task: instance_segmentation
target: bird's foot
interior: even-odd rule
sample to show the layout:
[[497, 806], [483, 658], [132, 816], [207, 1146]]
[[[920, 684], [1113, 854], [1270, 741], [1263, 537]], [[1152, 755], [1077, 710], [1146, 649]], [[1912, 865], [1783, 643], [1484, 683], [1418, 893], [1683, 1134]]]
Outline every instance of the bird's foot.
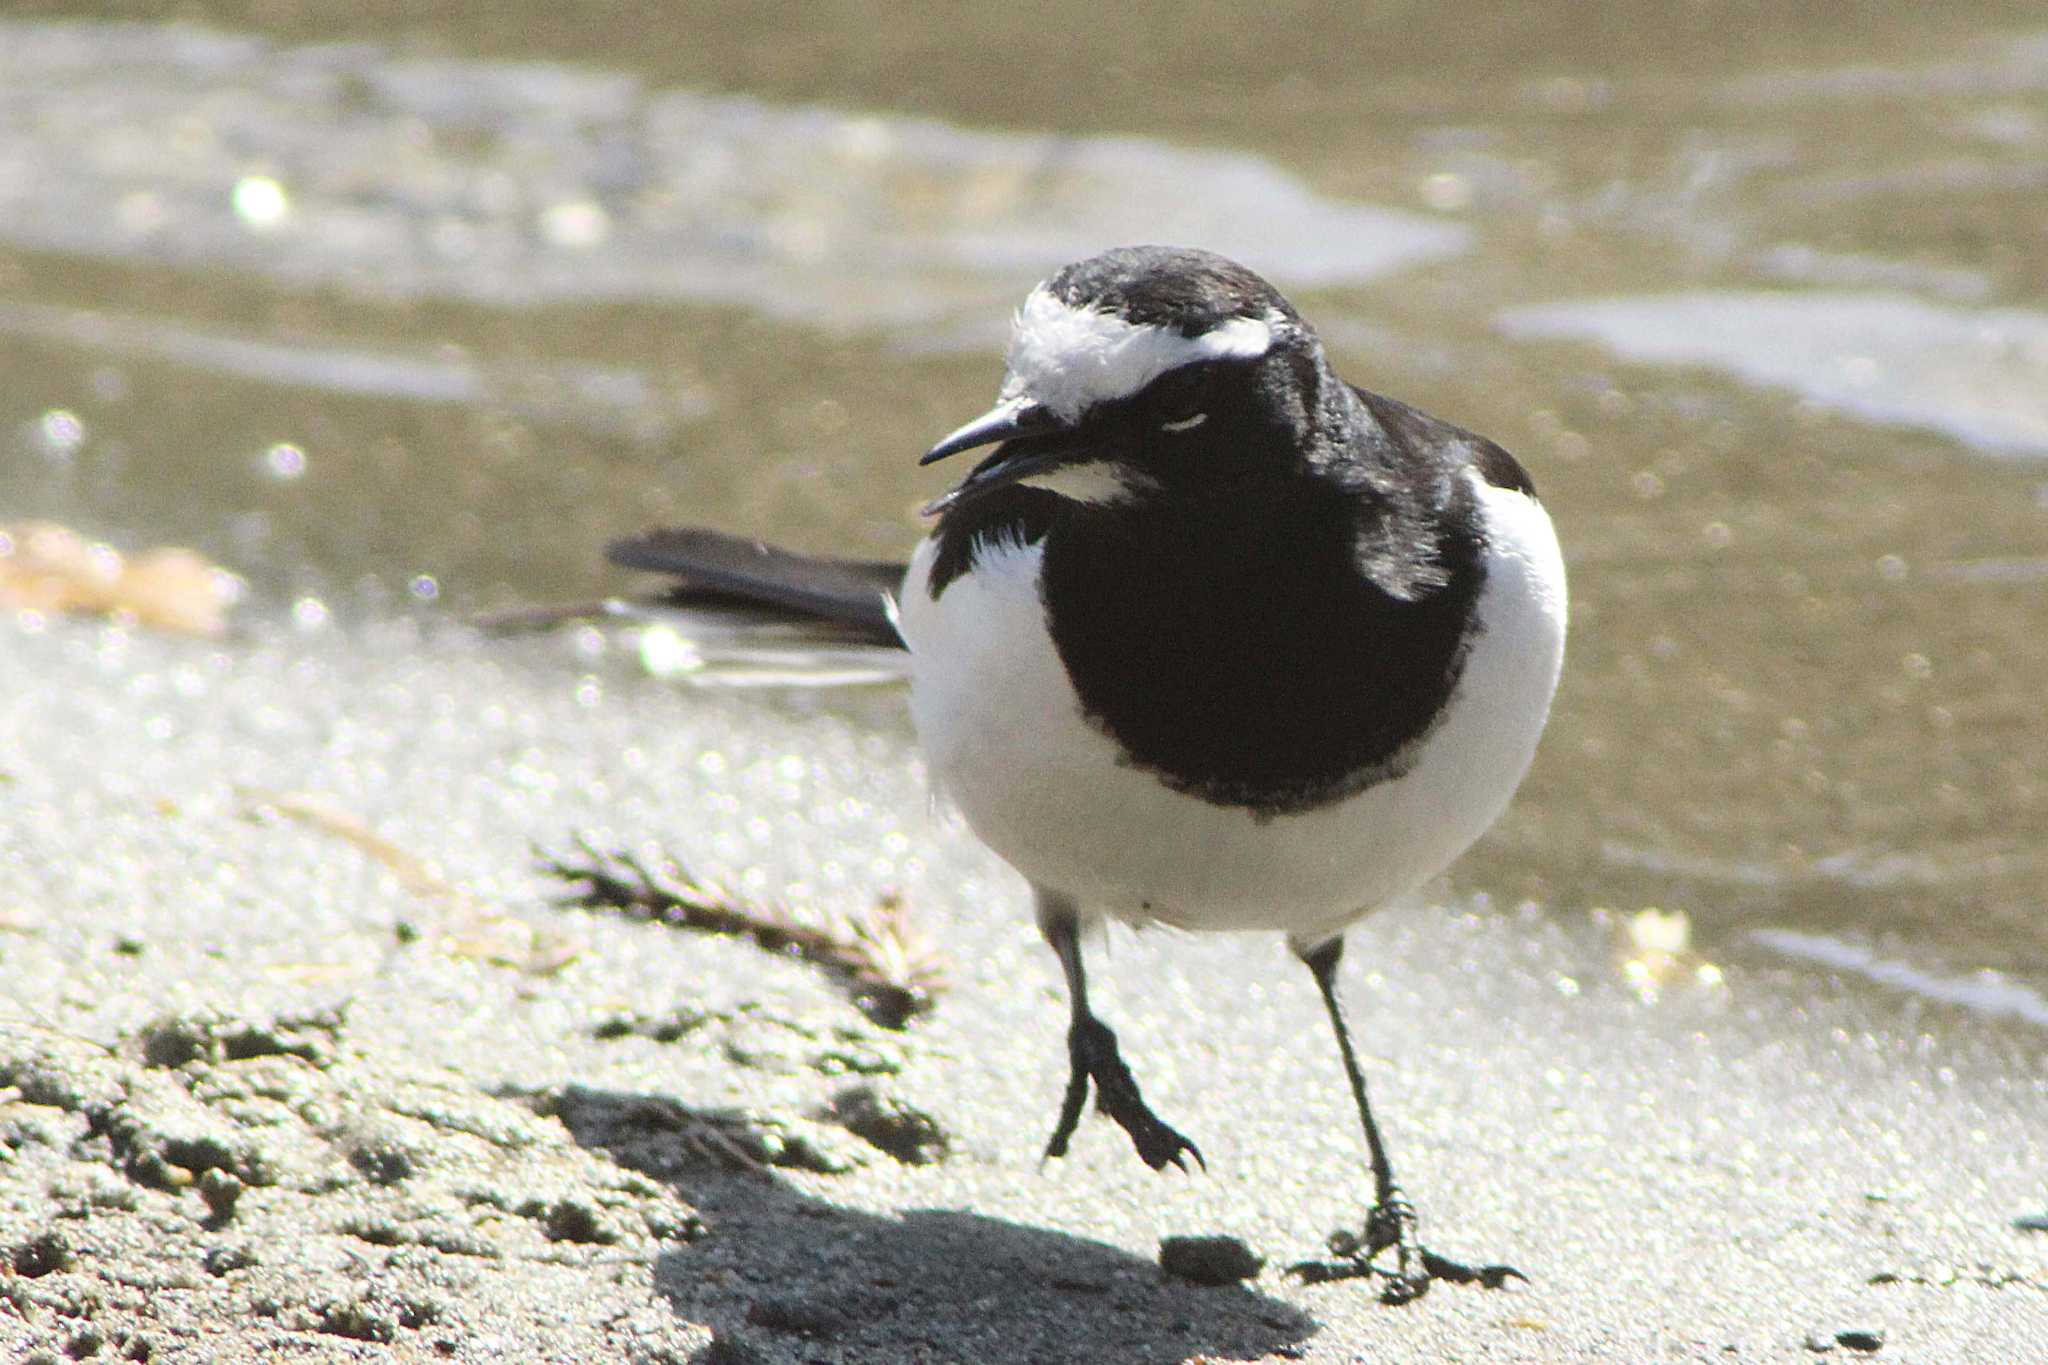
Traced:
[[[1385, 1281], [1380, 1301], [1392, 1305], [1405, 1304], [1426, 1294], [1432, 1282], [1477, 1283], [1491, 1289], [1501, 1288], [1510, 1277], [1527, 1282], [1527, 1275], [1505, 1264], [1473, 1266], [1448, 1259], [1421, 1245], [1417, 1214], [1397, 1187], [1370, 1211], [1362, 1231], [1339, 1230], [1326, 1242], [1334, 1260], [1300, 1262], [1291, 1268], [1293, 1274], [1309, 1283], [1375, 1276]], [[1392, 1267], [1375, 1264], [1382, 1251], [1394, 1250]]]
[[1076, 1021], [1069, 1033], [1071, 1071], [1057, 1126], [1046, 1149], [1046, 1158], [1066, 1156], [1069, 1140], [1076, 1130], [1093, 1081], [1097, 1109], [1118, 1123], [1128, 1134], [1142, 1159], [1155, 1171], [1171, 1164], [1185, 1171], [1187, 1156], [1207, 1168], [1197, 1146], [1155, 1115], [1143, 1099], [1135, 1079], [1122, 1059], [1113, 1031], [1092, 1016]]

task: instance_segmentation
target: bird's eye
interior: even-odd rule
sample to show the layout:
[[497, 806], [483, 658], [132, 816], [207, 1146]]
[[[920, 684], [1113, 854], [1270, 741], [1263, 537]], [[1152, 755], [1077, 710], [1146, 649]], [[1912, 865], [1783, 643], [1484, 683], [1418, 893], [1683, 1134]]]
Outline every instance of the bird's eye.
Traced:
[[1161, 431], [1172, 433], [1184, 432], [1198, 427], [1207, 419], [1206, 402], [1206, 389], [1202, 367], [1194, 367], [1161, 378], [1151, 397], [1150, 408], [1155, 423]]

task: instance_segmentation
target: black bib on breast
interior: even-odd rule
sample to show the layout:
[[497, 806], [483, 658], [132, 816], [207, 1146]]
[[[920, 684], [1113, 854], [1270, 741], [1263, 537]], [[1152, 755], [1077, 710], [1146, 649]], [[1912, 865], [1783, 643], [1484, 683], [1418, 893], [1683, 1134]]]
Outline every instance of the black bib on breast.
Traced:
[[[1216, 503], [1203, 510], [1153, 503], [1136, 513], [1091, 508], [1056, 520], [1046, 531], [1042, 586], [1049, 628], [1087, 716], [1128, 755], [1128, 761], [1186, 795], [1270, 817], [1314, 810], [1407, 770], [1415, 743], [1432, 731], [1462, 675], [1484, 572], [1468, 489], [1456, 485], [1465, 505], [1423, 534], [1370, 523], [1374, 510], [1319, 494], [1312, 486], [1255, 508]], [[1361, 546], [1376, 560], [1400, 559], [1408, 569], [1406, 595], [1386, 591], [1362, 570]]]

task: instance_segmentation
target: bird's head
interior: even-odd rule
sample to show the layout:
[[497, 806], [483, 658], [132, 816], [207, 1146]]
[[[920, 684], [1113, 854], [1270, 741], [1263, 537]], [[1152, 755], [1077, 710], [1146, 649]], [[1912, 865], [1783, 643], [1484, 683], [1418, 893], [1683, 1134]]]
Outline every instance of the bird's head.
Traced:
[[1246, 476], [1314, 458], [1313, 446], [1351, 394], [1330, 375], [1320, 342], [1283, 296], [1253, 272], [1219, 255], [1186, 247], [1121, 247], [1066, 267], [1033, 290], [1017, 313], [997, 405], [932, 446], [921, 464], [990, 445], [997, 448], [927, 511], [938, 513], [1015, 485], [1043, 488], [1076, 503], [1111, 505], [1199, 488], [1227, 489]]

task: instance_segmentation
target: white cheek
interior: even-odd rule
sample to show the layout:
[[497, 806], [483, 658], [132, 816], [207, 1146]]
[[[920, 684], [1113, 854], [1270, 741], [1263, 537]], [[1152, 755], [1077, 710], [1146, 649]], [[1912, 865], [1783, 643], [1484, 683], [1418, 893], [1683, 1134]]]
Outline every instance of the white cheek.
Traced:
[[1124, 466], [1107, 461], [1094, 461], [1062, 466], [1017, 481], [1022, 486], [1044, 489], [1070, 501], [1104, 506], [1131, 500], [1139, 491], [1152, 486], [1151, 481]]

